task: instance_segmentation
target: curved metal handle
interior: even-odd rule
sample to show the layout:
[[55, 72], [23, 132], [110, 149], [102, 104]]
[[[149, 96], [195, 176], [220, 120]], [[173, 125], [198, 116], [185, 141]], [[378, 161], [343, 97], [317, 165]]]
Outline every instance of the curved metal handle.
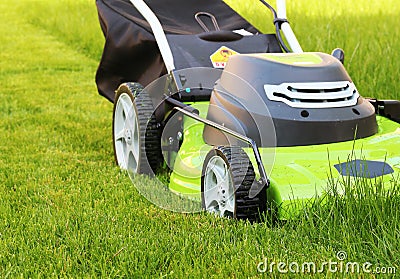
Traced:
[[209, 32], [211, 32], [210, 31], [203, 21], [200, 18], [200, 16], [206, 16], [210, 18], [214, 26], [215, 30], [216, 31], [220, 30], [219, 26], [215, 17], [215, 16], [210, 13], [206, 12], [197, 12], [194, 17], [195, 17], [196, 20], [203, 29], [204, 31]]
[[222, 131], [236, 138], [249, 144], [253, 151], [257, 165], [260, 176], [260, 182], [256, 183], [251, 186], [250, 191], [249, 197], [252, 198], [256, 196], [262, 189], [270, 187], [270, 180], [269, 180], [264, 167], [261, 156], [256, 143], [253, 139], [249, 138], [246, 136], [239, 133], [219, 124], [207, 119], [203, 118], [196, 114], [191, 112], [187, 107], [179, 107], [175, 106], [174, 109], [184, 114], [189, 117], [202, 123]]
[[129, 0], [132, 4], [146, 20], [149, 24], [156, 39], [156, 42], [159, 48], [162, 57], [168, 72], [172, 72], [175, 68], [174, 63], [174, 58], [170, 47], [162, 26], [158, 18], [149, 7], [143, 0]]

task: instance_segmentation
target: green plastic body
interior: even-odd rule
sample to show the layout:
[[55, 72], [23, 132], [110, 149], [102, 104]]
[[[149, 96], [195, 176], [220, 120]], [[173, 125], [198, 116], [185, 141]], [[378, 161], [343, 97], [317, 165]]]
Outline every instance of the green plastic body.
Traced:
[[[367, 138], [350, 141], [327, 144], [289, 147], [261, 148], [259, 150], [271, 184], [267, 190], [267, 201], [276, 206], [278, 219], [291, 219], [305, 206], [318, 196], [322, 195], [328, 191], [330, 182], [344, 178], [333, 165], [356, 159], [387, 162], [395, 172], [372, 179], [380, 179], [389, 187], [394, 181], [398, 181], [400, 174], [400, 124], [383, 117], [377, 116], [379, 130], [377, 134]], [[184, 132], [183, 141], [175, 162], [173, 171], [171, 175], [169, 189], [174, 192], [192, 199], [201, 200], [201, 174], [205, 156], [212, 147], [206, 144], [203, 139], [204, 124], [184, 116]], [[208, 102], [191, 103], [191, 105], [200, 111], [200, 116], [205, 118], [207, 114]], [[253, 164], [255, 171], [257, 172], [256, 162], [250, 148], [244, 148]]]

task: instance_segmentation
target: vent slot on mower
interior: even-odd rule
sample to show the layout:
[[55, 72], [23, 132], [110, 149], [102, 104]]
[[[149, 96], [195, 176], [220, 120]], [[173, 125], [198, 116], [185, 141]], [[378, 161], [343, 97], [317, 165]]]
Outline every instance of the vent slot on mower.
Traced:
[[342, 82], [331, 82], [307, 83], [293, 83], [291, 84], [283, 83], [279, 85], [263, 85], [268, 98], [273, 101], [277, 101], [285, 103], [291, 107], [304, 108], [340, 107], [356, 105], [359, 95], [353, 83], [346, 81]]

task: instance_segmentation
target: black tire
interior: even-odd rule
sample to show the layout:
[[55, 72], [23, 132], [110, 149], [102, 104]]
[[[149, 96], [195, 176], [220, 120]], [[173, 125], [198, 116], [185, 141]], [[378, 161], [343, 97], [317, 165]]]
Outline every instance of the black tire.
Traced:
[[[151, 98], [140, 83], [125, 83], [120, 85], [116, 92], [113, 113], [113, 139], [114, 155], [116, 164], [132, 173], [147, 174], [154, 174], [162, 161], [161, 146], [159, 126], [154, 115], [154, 107]], [[119, 106], [130, 106], [129, 113], [135, 121], [132, 125], [136, 127], [131, 127], [134, 131], [129, 133], [128, 120], [123, 120], [128, 118], [128, 107], [124, 109]], [[123, 137], [117, 133], [123, 130], [125, 132]], [[130, 152], [129, 148], [135, 149], [136, 159], [134, 152]]]
[[[222, 217], [230, 217], [236, 219], [240, 219], [254, 221], [260, 220], [261, 215], [266, 209], [266, 190], [264, 189], [258, 193], [259, 194], [252, 198], [249, 197], [250, 190], [253, 184], [256, 183], [254, 169], [246, 153], [239, 147], [216, 147], [207, 154], [204, 162], [201, 182], [202, 200], [202, 206], [204, 210], [216, 213]], [[234, 204], [232, 214], [221, 214], [221, 210], [214, 208], [223, 206], [223, 202], [216, 202], [212, 203], [212, 198], [207, 198], [206, 191], [210, 189], [214, 185], [207, 185], [207, 183], [211, 184], [219, 182], [213, 182], [213, 176], [212, 172], [216, 172], [215, 166], [213, 161], [225, 162], [229, 176], [234, 189], [233, 196]], [[209, 207], [206, 203], [213, 204]], [[216, 158], [221, 158], [221, 161]]]

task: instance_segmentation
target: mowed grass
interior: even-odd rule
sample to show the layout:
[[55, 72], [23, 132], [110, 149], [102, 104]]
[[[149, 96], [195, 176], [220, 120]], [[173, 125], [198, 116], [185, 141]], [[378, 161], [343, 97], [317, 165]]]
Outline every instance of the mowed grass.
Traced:
[[[337, 261], [336, 255], [340, 250], [347, 253], [347, 260], [360, 263], [371, 262], [374, 266], [399, 268], [400, 205], [398, 183], [390, 193], [382, 191], [378, 182], [358, 181], [352, 188], [347, 180], [332, 182], [332, 190], [341, 185], [347, 189], [345, 197], [335, 196], [304, 210], [303, 216], [283, 224], [249, 223], [217, 218], [206, 214], [185, 214], [169, 212], [153, 205], [140, 195], [128, 177], [114, 165], [111, 136], [111, 119], [112, 105], [97, 94], [94, 77], [104, 41], [99, 26], [94, 2], [87, 0], [33, 1], [26, 0], [16, 3], [0, 2], [0, 189], [0, 278], [51, 277], [204, 278], [213, 277], [244, 278], [270, 275], [293, 278], [293, 274], [278, 274], [276, 267], [273, 274], [261, 274], [256, 270], [259, 262], [314, 262], [320, 266], [324, 261]], [[398, 31], [396, 27], [400, 9], [393, 0], [386, 4], [387, 9], [381, 7], [381, 1], [329, 1], [304, 0], [288, 2], [289, 18], [305, 50], [330, 52], [334, 47], [341, 47], [347, 52], [346, 67], [363, 95], [375, 97], [399, 99], [397, 76], [400, 68]], [[242, 1], [235, 4], [262, 29], [264, 24], [263, 13], [253, 9]], [[321, 277], [368, 277], [375, 278], [375, 274], [341, 273], [328, 272], [326, 268]], [[137, 183], [152, 184], [150, 179], [140, 178]]]

